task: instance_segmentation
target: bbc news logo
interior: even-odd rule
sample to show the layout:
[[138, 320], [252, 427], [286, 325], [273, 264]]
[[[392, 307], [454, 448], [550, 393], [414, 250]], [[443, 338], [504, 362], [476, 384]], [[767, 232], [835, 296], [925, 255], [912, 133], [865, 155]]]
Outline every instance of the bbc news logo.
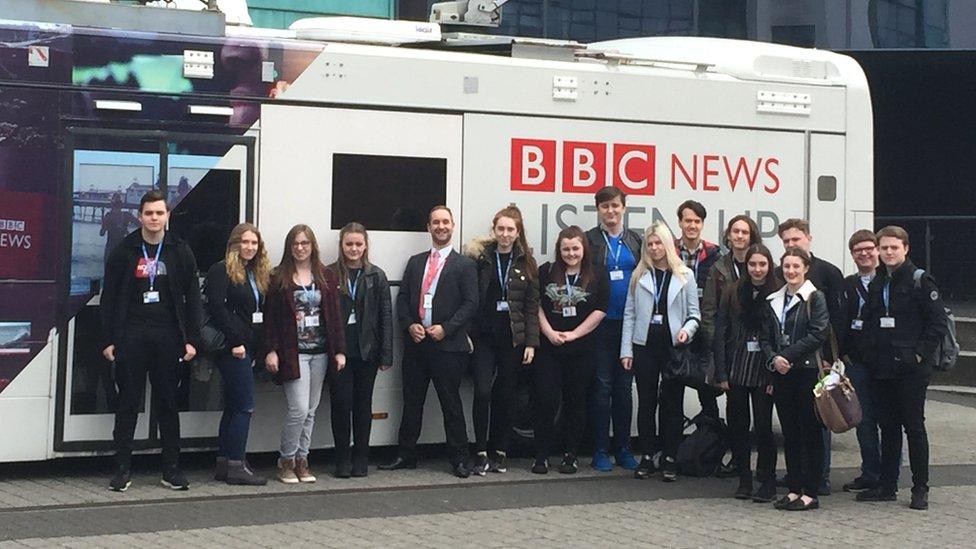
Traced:
[[0, 218], [0, 230], [12, 231], [19, 232], [25, 232], [26, 228], [26, 224], [25, 221], [21, 220], [4, 219]]
[[522, 191], [555, 192], [557, 183], [556, 167], [558, 162], [557, 153], [561, 160], [562, 176], [559, 182], [561, 192], [591, 194], [610, 183], [627, 194], [653, 196], [655, 192], [655, 171], [656, 149], [655, 145], [574, 141], [559, 142], [551, 140], [512, 138], [511, 143], [511, 190]]

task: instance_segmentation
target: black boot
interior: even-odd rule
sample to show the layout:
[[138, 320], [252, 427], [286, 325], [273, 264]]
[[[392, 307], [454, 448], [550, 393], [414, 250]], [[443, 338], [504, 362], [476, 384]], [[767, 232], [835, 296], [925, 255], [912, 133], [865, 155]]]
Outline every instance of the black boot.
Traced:
[[355, 453], [352, 462], [351, 476], [356, 478], [368, 476], [368, 460], [366, 456], [359, 453]]
[[335, 478], [350, 478], [351, 475], [352, 465], [350, 458], [350, 453], [348, 447], [344, 450], [337, 450], [336, 455]]
[[216, 462], [214, 476], [214, 480], [223, 482], [227, 480], [228, 474], [228, 458], [219, 456], [216, 458]]
[[776, 483], [774, 478], [766, 478], [761, 481], [759, 489], [753, 493], [753, 502], [760, 503], [768, 503], [774, 499], [776, 495]]
[[253, 472], [244, 460], [238, 461], [229, 459], [226, 463], [226, 484], [233, 485], [264, 486], [268, 481], [265, 477]]
[[740, 477], [739, 485], [734, 494], [734, 499], [745, 500], [751, 499], [752, 494], [752, 485], [751, 472], [745, 476]]

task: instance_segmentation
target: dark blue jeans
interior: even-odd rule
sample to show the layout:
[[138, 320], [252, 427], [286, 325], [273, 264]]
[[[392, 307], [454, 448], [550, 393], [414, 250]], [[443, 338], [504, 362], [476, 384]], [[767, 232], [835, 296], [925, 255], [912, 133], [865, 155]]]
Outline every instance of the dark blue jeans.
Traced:
[[219, 427], [217, 455], [236, 461], [244, 459], [251, 415], [254, 409], [254, 384], [251, 366], [253, 358], [248, 355], [241, 359], [235, 358], [228, 352], [219, 356], [216, 361], [221, 375], [224, 399], [224, 408]]
[[[593, 332], [593, 338], [595, 350], [595, 369], [590, 394], [590, 411], [593, 422], [594, 449], [613, 452], [629, 446], [632, 421], [632, 403], [633, 372], [624, 370], [620, 362], [620, 349], [622, 326], [622, 320], [604, 319]], [[613, 445], [610, 440], [610, 428], [611, 418], [613, 429]]]
[[874, 483], [879, 482], [881, 471], [880, 444], [880, 434], [877, 415], [877, 405], [875, 400], [873, 383], [869, 371], [863, 363], [851, 362], [845, 370], [854, 387], [862, 410], [862, 420], [856, 428], [856, 433], [862, 461], [861, 468], [861, 477], [866, 481]]

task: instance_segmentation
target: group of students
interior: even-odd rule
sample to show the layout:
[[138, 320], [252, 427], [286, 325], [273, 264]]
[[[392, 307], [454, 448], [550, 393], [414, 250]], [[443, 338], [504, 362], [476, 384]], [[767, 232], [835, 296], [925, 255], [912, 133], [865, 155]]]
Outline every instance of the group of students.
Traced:
[[[786, 251], [777, 266], [754, 221], [744, 214], [731, 218], [723, 235], [729, 254], [701, 238], [706, 208], [690, 199], [677, 209], [680, 240], [659, 220], [641, 233], [623, 227], [627, 196], [612, 186], [595, 194], [599, 225], [588, 231], [571, 225], [558, 233], [553, 260], [538, 266], [527, 243], [521, 212], [512, 205], [494, 215], [489, 236], [468, 242], [463, 255], [453, 249], [454, 218], [447, 206], [435, 206], [427, 218], [432, 247], [408, 259], [393, 312], [387, 274], [370, 261], [367, 228], [352, 222], [340, 230], [338, 260], [324, 266], [312, 228], [298, 224], [288, 232], [280, 264], [272, 270], [259, 229], [245, 222], [232, 230], [225, 259], [209, 269], [201, 298], [193, 255], [186, 244], [165, 231], [168, 212], [163, 194], [147, 192], [138, 209], [142, 227], [109, 254], [101, 308], [107, 339], [104, 355], [114, 362], [120, 396], [114, 435], [119, 467], [109, 486], [118, 492], [129, 488], [132, 441], [146, 371], [152, 381], [162, 443], [162, 484], [180, 490], [189, 485], [179, 468], [179, 420], [176, 396], [176, 363], [195, 358], [204, 304], [210, 324], [225, 336], [224, 349], [217, 354], [226, 405], [220, 424], [216, 478], [232, 484], [265, 484], [244, 458], [249, 424], [254, 405], [252, 363], [262, 364], [283, 387], [288, 405], [281, 436], [278, 478], [284, 483], [315, 482], [307, 458], [322, 388], [328, 381], [337, 478], [367, 476], [372, 393], [377, 371], [392, 367], [394, 329], [404, 334], [403, 403], [396, 458], [379, 469], [415, 469], [425, 400], [432, 381], [441, 406], [449, 462], [456, 477], [506, 472], [520, 372], [531, 369], [535, 441], [534, 473], [549, 473], [551, 449], [559, 448], [559, 473], [577, 473], [582, 439], [589, 425], [594, 443], [592, 467], [603, 472], [619, 465], [643, 480], [659, 470], [664, 481], [677, 480], [676, 458], [684, 427], [684, 381], [670, 374], [681, 349], [691, 348], [711, 365], [713, 385], [698, 388], [702, 413], [718, 418], [717, 396], [725, 391], [735, 470], [741, 478], [734, 497], [769, 503], [786, 510], [816, 509], [829, 472], [829, 435], [814, 412], [813, 387], [833, 359], [844, 359], [863, 406], [864, 418], [857, 431], [863, 462], [861, 476], [844, 486], [864, 501], [895, 500], [903, 429], [907, 432], [913, 477], [912, 508], [927, 508], [928, 452], [924, 421], [925, 390], [946, 318], [934, 280], [907, 260], [908, 234], [898, 227], [856, 231], [849, 246], [859, 273], [844, 279], [838, 268], [810, 253], [811, 235], [805, 220], [788, 219], [778, 229]], [[776, 449], [771, 428], [774, 404], [784, 434], [788, 493], [776, 500]], [[473, 383], [474, 457], [470, 454], [459, 384], [469, 370]], [[632, 387], [637, 378], [638, 457], [631, 451]], [[750, 425], [758, 448], [758, 490], [752, 487]]]

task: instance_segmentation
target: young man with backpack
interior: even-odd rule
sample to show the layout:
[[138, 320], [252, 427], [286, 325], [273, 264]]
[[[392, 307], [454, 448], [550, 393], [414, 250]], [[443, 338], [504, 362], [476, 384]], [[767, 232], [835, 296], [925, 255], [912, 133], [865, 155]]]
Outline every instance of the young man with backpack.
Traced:
[[896, 501], [897, 481], [902, 448], [902, 428], [907, 435], [910, 464], [913, 484], [910, 508], [920, 510], [928, 509], [929, 451], [924, 415], [926, 392], [934, 366], [942, 362], [942, 347], [949, 326], [946, 311], [934, 279], [918, 269], [908, 257], [909, 245], [908, 233], [902, 227], [888, 226], [877, 232], [882, 267], [870, 286], [868, 319], [865, 323], [870, 340], [875, 394], [881, 431], [881, 473], [878, 487], [857, 494], [857, 501]]

